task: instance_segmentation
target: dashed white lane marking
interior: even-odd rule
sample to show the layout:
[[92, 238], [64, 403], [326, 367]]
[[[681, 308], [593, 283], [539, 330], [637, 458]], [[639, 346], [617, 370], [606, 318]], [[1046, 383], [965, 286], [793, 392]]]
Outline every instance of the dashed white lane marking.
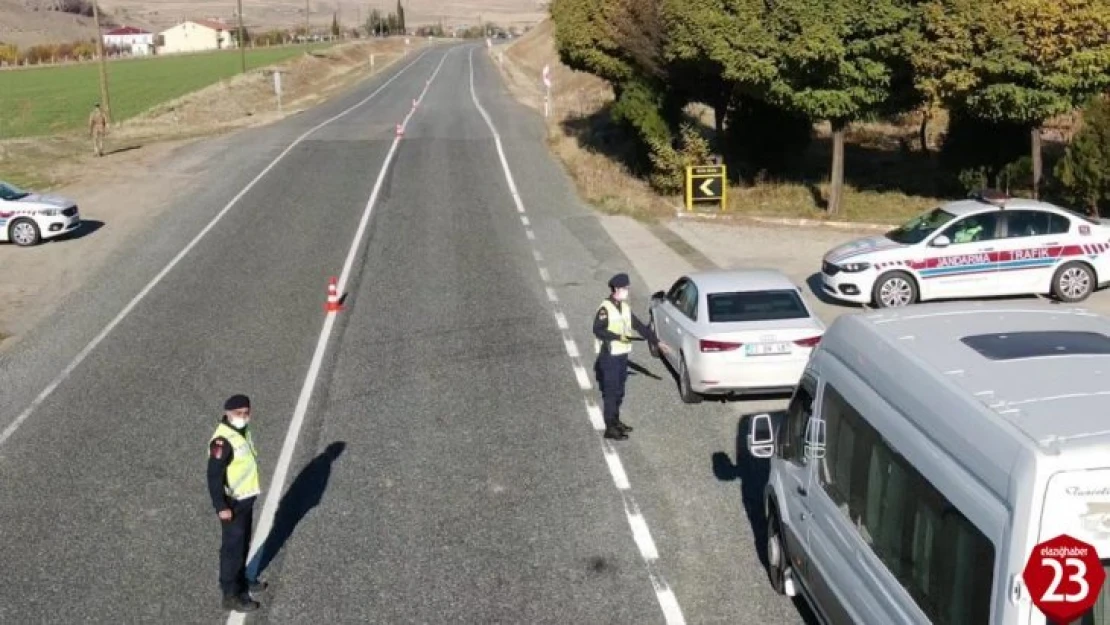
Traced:
[[229, 201], [220, 211], [113, 319], [77, 355], [34, 399], [28, 407], [0, 433], [0, 445], [4, 444], [15, 432], [52, 393], [127, 316], [181, 261], [250, 190], [261, 180], [290, 152], [307, 138], [318, 130], [356, 110], [371, 100], [430, 52], [426, 50], [366, 97], [350, 107], [304, 132], [291, 143]]
[[[646, 521], [640, 512], [631, 494], [631, 485], [623, 467], [618, 453], [606, 439], [601, 439], [604, 457], [614, 482], [621, 494], [633, 538], [647, 567], [650, 579], [667, 625], [685, 625], [685, 619], [676, 597], [658, 569], [658, 552]], [[501, 138], [490, 116], [478, 100], [474, 84], [473, 47], [469, 54], [469, 74], [471, 98], [492, 133], [502, 169], [517, 211], [523, 215], [526, 211], [520, 197], [504, 152]], [[588, 391], [591, 387], [588, 374], [580, 363], [577, 348], [569, 334], [566, 317], [559, 308], [557, 296], [551, 286], [545, 286], [548, 299], [553, 304], [555, 317], [564, 339], [574, 372], [581, 390]], [[584, 399], [591, 424], [597, 432], [605, 430], [602, 412], [588, 395]], [[534, 247], [535, 235], [524, 220], [526, 236], [533, 244], [533, 255], [537, 263], [543, 262], [542, 254]], [[547, 283], [546, 270], [541, 267], [541, 275]]]
[[527, 216], [523, 215], [521, 217], [522, 224], [525, 226], [529, 226], [530, 222]]
[[[310, 365], [299, 395], [293, 416], [278, 458], [252, 543], [248, 566], [254, 577], [261, 559], [260, 548], [272, 528], [277, 507], [308, 406], [315, 387], [331, 333], [337, 316], [336, 312], [328, 312], [326, 316]], [[345, 294], [345, 287], [388, 170], [399, 144], [404, 138], [397, 136], [393, 141], [379, 171], [338, 279], [337, 290]], [[448, 57], [454, 50], [445, 53], [421, 92], [421, 99], [428, 90]], [[228, 625], [237, 625], [244, 622], [245, 614], [232, 612], [227, 619]], [[411, 109], [400, 125], [405, 128], [417, 109]]]
[[545, 267], [540, 267], [539, 270], [541, 278], [544, 282], [551, 282], [550, 276], [548, 272]]

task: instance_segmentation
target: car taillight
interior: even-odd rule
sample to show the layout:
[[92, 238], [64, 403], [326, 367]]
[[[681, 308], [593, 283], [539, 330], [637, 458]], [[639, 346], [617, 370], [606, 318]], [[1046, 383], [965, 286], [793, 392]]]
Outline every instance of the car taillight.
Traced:
[[738, 343], [704, 340], [700, 340], [699, 343], [700, 351], [704, 353], [707, 352], [715, 352], [730, 351], [738, 348], [742, 346], [742, 343]]
[[794, 341], [795, 344], [802, 347], [814, 347], [818, 345], [821, 340], [821, 336], [811, 337]]

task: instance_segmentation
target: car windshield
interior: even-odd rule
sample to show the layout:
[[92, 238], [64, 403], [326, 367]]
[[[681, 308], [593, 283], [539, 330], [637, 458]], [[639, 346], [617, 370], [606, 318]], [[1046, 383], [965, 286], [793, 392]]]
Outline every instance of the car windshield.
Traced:
[[907, 245], [913, 245], [919, 243], [955, 217], [953, 214], [936, 207], [931, 211], [919, 215], [913, 219], [897, 228], [886, 233], [885, 236], [895, 242]]
[[707, 296], [709, 322], [718, 323], [807, 318], [809, 314], [796, 290], [784, 289], [776, 290], [712, 293]]
[[0, 182], [0, 200], [12, 201], [21, 199], [31, 194], [8, 183]]

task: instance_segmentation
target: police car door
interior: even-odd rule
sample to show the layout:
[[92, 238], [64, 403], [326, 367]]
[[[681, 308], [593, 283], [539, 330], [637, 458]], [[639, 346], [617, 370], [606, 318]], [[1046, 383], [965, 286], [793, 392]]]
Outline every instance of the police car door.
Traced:
[[[923, 298], [956, 298], [997, 295], [1007, 291], [997, 283], [1001, 222], [999, 210], [965, 216], [935, 235], [928, 244], [928, 258], [923, 269], [919, 271], [922, 279], [921, 290]], [[947, 239], [947, 245], [941, 240], [942, 236]]]
[[1069, 243], [1067, 239], [1072, 222], [1066, 217], [1045, 211], [1024, 210], [1008, 210], [1004, 213], [1006, 222], [1005, 239], [1001, 240], [1003, 253], [1000, 259], [1000, 277], [1005, 276], [1005, 294], [1014, 294], [1034, 292], [1048, 292], [1054, 271], [1065, 246]]

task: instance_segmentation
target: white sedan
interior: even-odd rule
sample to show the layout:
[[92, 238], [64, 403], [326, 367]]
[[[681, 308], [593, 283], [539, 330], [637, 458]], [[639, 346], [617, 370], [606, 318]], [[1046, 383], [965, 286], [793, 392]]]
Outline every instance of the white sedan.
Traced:
[[11, 242], [21, 246], [33, 246], [46, 239], [53, 238], [72, 231], [80, 226], [80, 218], [76, 202], [63, 197], [37, 194], [22, 189], [12, 184], [0, 181], [0, 242]]
[[908, 306], [919, 301], [1048, 293], [1062, 302], [1080, 302], [1110, 280], [1110, 229], [1105, 220], [1096, 220], [1051, 203], [979, 192], [964, 200], [946, 203], [883, 235], [858, 239], [832, 249], [824, 256], [821, 270], [824, 293], [841, 300], [883, 308]]
[[[825, 326], [807, 305], [798, 286], [780, 271], [765, 269], [740, 269], [692, 273], [678, 279], [667, 292], [655, 292], [649, 307], [650, 324], [661, 342], [671, 349], [664, 357], [678, 371], [681, 399], [686, 403], [699, 403], [704, 395], [724, 396], [746, 394], [791, 392], [797, 384], [813, 350], [824, 334]], [[657, 350], [652, 350], [652, 356], [661, 357]]]

